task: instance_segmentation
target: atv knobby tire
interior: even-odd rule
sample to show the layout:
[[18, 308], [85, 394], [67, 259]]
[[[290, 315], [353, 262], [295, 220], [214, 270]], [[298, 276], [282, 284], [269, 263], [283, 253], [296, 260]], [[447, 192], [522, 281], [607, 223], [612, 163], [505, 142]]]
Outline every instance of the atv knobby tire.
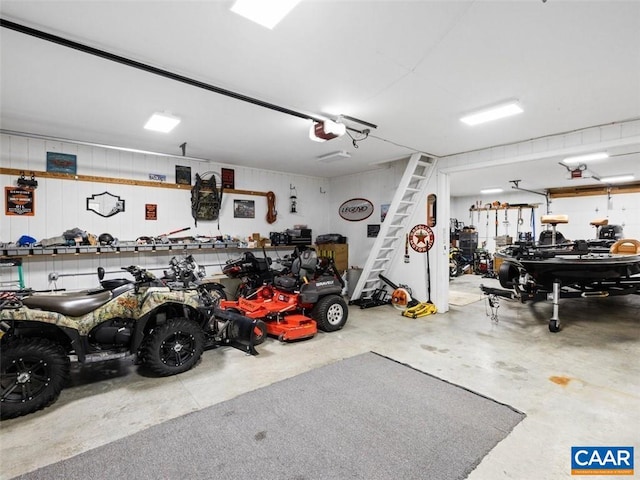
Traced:
[[143, 362], [153, 373], [159, 376], [168, 376], [178, 374], [186, 371], [193, 367], [200, 358], [204, 350], [205, 336], [201, 328], [194, 322], [185, 318], [174, 318], [155, 328], [149, 333], [142, 346], [140, 355]]
[[311, 314], [312, 318], [316, 321], [318, 328], [324, 331], [329, 332], [335, 331], [341, 329], [346, 323], [348, 316], [348, 308], [344, 299], [338, 295], [328, 295], [321, 298], [314, 307]]
[[41, 338], [23, 338], [11, 340], [1, 346], [0, 375], [0, 418], [4, 420], [28, 414], [44, 408], [52, 404], [57, 398], [68, 380], [70, 368], [70, 360], [63, 347], [47, 339]]

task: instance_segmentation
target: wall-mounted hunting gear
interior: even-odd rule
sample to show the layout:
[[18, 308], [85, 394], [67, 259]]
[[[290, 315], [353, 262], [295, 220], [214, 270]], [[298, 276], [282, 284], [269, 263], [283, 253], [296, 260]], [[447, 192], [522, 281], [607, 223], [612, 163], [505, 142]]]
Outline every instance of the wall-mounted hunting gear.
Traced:
[[191, 208], [196, 228], [198, 220], [219, 220], [219, 215], [223, 191], [222, 183], [219, 190], [218, 190], [214, 172], [205, 172], [202, 176], [196, 172], [195, 179], [195, 183], [191, 191]]

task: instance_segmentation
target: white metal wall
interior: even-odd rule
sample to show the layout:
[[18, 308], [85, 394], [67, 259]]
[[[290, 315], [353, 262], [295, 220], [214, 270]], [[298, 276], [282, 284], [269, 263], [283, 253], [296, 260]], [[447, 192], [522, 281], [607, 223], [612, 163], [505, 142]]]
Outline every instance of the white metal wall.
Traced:
[[[0, 216], [0, 243], [16, 242], [22, 235], [28, 235], [38, 240], [59, 236], [65, 231], [76, 227], [96, 235], [107, 232], [122, 240], [134, 240], [140, 236], [156, 236], [185, 227], [192, 229], [175, 236], [200, 235], [209, 236], [224, 235], [245, 238], [256, 232], [268, 238], [270, 232], [280, 232], [301, 224], [310, 227], [314, 236], [330, 232], [326, 199], [330, 194], [330, 184], [327, 179], [261, 170], [220, 163], [161, 157], [88, 146], [7, 135], [0, 135], [0, 163], [3, 167], [24, 170], [27, 178], [31, 171], [46, 171], [46, 151], [77, 154], [77, 174], [149, 181], [148, 173], [166, 175], [167, 182], [175, 182], [175, 165], [190, 166], [192, 175], [213, 171], [219, 173], [221, 167], [235, 169], [235, 188], [244, 190], [272, 191], [276, 194], [277, 221], [271, 225], [266, 222], [267, 206], [266, 197], [230, 194], [223, 197], [219, 229], [218, 222], [200, 220], [195, 228], [190, 207], [190, 186], [184, 190], [41, 178], [35, 193], [35, 216], [28, 217]], [[133, 263], [166, 266], [170, 258], [152, 258], [145, 253], [135, 258], [116, 257], [107, 255], [88, 258], [83, 255], [25, 259], [24, 269], [26, 284], [33, 288], [42, 289], [50, 287], [47, 273], [94, 272], [98, 264], [110, 269]], [[125, 211], [108, 218], [102, 217], [86, 209], [86, 198], [106, 191], [125, 199]], [[233, 199], [255, 200], [255, 219], [233, 218]], [[85, 277], [69, 277], [57, 282], [58, 288], [76, 289], [86, 287]], [[145, 220], [145, 207], [146, 203], [157, 204], [157, 221]], [[297, 214], [289, 213], [289, 197], [294, 186], [297, 198]], [[15, 186], [17, 177], [0, 174], [0, 186]], [[216, 263], [220, 253], [206, 255], [201, 261], [205, 263]], [[1, 281], [11, 274], [0, 269]], [[216, 273], [217, 269], [207, 269], [211, 273]]]
[[[21, 218], [1, 216], [0, 242], [15, 242], [23, 233], [38, 239], [59, 235], [65, 230], [76, 227], [98, 234], [106, 231], [121, 239], [133, 239], [140, 235], [154, 236], [188, 226], [193, 227], [189, 234], [213, 235], [226, 234], [245, 237], [254, 232], [267, 236], [270, 231], [282, 231], [297, 224], [305, 224], [312, 229], [314, 238], [320, 233], [338, 233], [348, 237], [350, 266], [363, 266], [373, 242], [367, 235], [367, 224], [380, 224], [380, 205], [390, 202], [406, 165], [405, 161], [393, 162], [371, 172], [330, 179], [301, 176], [215, 163], [204, 163], [137, 154], [2, 135], [0, 163], [5, 167], [29, 170], [45, 170], [46, 151], [77, 154], [79, 174], [148, 180], [148, 173], [164, 174], [173, 183], [176, 164], [191, 166], [193, 176], [196, 172], [217, 171], [223, 166], [235, 169], [236, 189], [274, 191], [277, 197], [278, 221], [270, 226], [266, 221], [266, 200], [262, 197], [229, 195], [223, 203], [219, 230], [216, 222], [201, 222], [195, 229], [190, 211], [190, 192], [168, 189], [42, 179], [36, 193], [36, 216]], [[619, 194], [608, 200], [603, 196], [555, 199], [550, 211], [569, 215], [570, 223], [561, 227], [565, 237], [574, 239], [591, 238], [594, 233], [588, 222], [607, 215], [612, 223], [624, 224], [625, 236], [640, 238], [640, 194]], [[503, 164], [527, 160], [529, 155], [539, 155], [547, 147], [549, 155], [563, 149], [558, 145], [570, 145], [574, 149], [588, 149], [591, 140], [606, 140], [638, 135], [640, 122], [634, 126], [620, 125], [599, 131], [599, 136], [581, 135], [581, 144], [572, 136], [545, 139], [544, 145], [528, 142], [497, 151], [491, 149], [440, 161], [440, 169], [490, 167], [492, 162]], [[133, 258], [63, 258], [52, 257], [24, 262], [27, 285], [37, 288], [49, 288], [47, 277], [50, 272], [93, 272], [99, 264], [112, 271], [130, 262], [163, 268], [171, 257], [143, 255]], [[438, 239], [431, 260], [444, 264], [442, 268], [432, 265], [432, 272], [438, 272], [436, 281], [446, 284], [447, 240], [448, 218], [457, 218], [469, 224], [469, 208], [478, 198], [447, 199], [438, 198]], [[87, 196], [107, 190], [126, 199], [126, 212], [105, 219], [85, 210]], [[368, 198], [374, 205], [374, 214], [363, 222], [349, 222], [338, 216], [338, 208], [344, 201], [357, 197]], [[424, 261], [404, 265], [401, 253], [395, 260], [399, 282], [411, 277], [420, 279], [418, 291], [424, 292]], [[542, 203], [537, 210], [536, 233], [540, 232], [539, 216], [546, 211], [543, 197], [518, 192], [500, 196], [501, 201], [512, 203]], [[233, 219], [232, 198], [254, 199], [256, 203], [256, 219]], [[489, 231], [485, 233], [486, 221], [482, 213], [478, 227], [480, 241], [488, 237], [488, 249], [493, 250], [494, 220], [489, 218]], [[87, 286], [84, 277], [67, 278], [56, 286], [71, 289]], [[157, 203], [158, 221], [144, 221], [144, 203]], [[289, 214], [290, 186], [295, 186], [298, 199], [298, 214]], [[223, 252], [204, 255], [200, 261], [207, 264], [222, 263], [218, 258]], [[510, 210], [510, 232], [515, 232], [518, 211]], [[1, 186], [15, 185], [15, 178], [2, 174], [0, 181]], [[413, 223], [424, 223], [424, 208], [418, 208]], [[429, 191], [436, 192], [435, 178]], [[503, 235], [504, 227], [501, 222], [498, 233]], [[213, 274], [219, 271], [212, 267], [207, 270]], [[527, 211], [524, 228], [530, 220]]]
[[[609, 224], [623, 226], [624, 236], [630, 238], [640, 238], [640, 194], [614, 194], [610, 199], [605, 195], [551, 199], [550, 213], [568, 215], [569, 223], [560, 225], [556, 228], [569, 240], [584, 240], [596, 238], [596, 229], [589, 225], [591, 221], [602, 218], [608, 218]], [[482, 200], [478, 197], [459, 197], [452, 199], [451, 206], [452, 216], [467, 225], [474, 225], [478, 233], [479, 245], [486, 241], [486, 248], [491, 252], [495, 251], [495, 211], [490, 211], [487, 225], [487, 212], [481, 211], [479, 217], [476, 211], [471, 216], [469, 210], [476, 200]], [[540, 223], [541, 216], [546, 214], [545, 198], [534, 194], [517, 192], [506, 194], [499, 194], [499, 200], [510, 204], [525, 203], [541, 203], [535, 210], [535, 233], [537, 238], [545, 226]], [[509, 235], [516, 239], [518, 211], [511, 209], [507, 211], [508, 227], [504, 223], [505, 218], [503, 209], [498, 211], [498, 235]], [[530, 224], [530, 209], [523, 209], [523, 222], [519, 231], [532, 231]], [[481, 199], [490, 203], [492, 199]]]
[[[326, 195], [326, 206], [332, 232], [346, 236], [349, 247], [349, 266], [363, 267], [368, 257], [369, 252], [376, 238], [367, 238], [367, 225], [381, 225], [381, 205], [391, 203], [397, 186], [404, 172], [407, 161], [401, 161], [388, 164], [376, 170], [363, 173], [340, 177], [331, 179], [331, 195]], [[339, 206], [344, 202], [353, 198], [364, 198], [370, 201], [374, 207], [373, 214], [367, 219], [360, 221], [351, 221], [345, 220], [339, 216]]]

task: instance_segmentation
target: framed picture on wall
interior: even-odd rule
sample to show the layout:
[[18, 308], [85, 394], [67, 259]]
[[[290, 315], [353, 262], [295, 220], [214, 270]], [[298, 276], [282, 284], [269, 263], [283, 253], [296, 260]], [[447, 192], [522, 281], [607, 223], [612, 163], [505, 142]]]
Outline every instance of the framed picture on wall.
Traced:
[[390, 204], [381, 204], [380, 208], [381, 212], [381, 222], [384, 222], [390, 206]]
[[191, 167], [185, 166], [176, 165], [175, 170], [176, 180], [176, 184], [191, 185]]
[[235, 172], [233, 169], [225, 168], [221, 168], [221, 181], [223, 189], [235, 189]]
[[367, 237], [372, 238], [374, 238], [378, 236], [380, 229], [380, 224], [368, 224], [367, 227]]
[[234, 218], [255, 218], [255, 200], [234, 200]]
[[157, 204], [145, 204], [145, 220], [157, 220]]
[[69, 154], [56, 152], [46, 152], [46, 172], [71, 174], [75, 175], [77, 172], [77, 156], [73, 154]]
[[5, 187], [5, 215], [10, 216], [34, 216], [35, 212], [35, 191], [29, 188], [13, 187]]

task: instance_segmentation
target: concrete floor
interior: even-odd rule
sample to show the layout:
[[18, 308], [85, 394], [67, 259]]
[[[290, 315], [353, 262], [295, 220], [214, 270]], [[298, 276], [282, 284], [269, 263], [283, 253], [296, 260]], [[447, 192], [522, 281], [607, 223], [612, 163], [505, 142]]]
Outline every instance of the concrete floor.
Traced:
[[232, 398], [242, 393], [366, 351], [374, 351], [511, 406], [526, 413], [526, 419], [485, 457], [468, 479], [569, 479], [571, 446], [635, 446], [637, 458], [640, 447], [640, 299], [639, 295], [600, 299], [561, 300], [560, 310], [564, 330], [553, 335], [547, 328], [552, 306], [547, 302], [525, 305], [501, 300], [496, 323], [486, 315], [487, 307], [477, 286], [481, 283], [498, 285], [496, 281], [468, 274], [451, 281], [451, 290], [477, 301], [463, 306], [451, 306], [449, 312], [413, 320], [401, 316], [391, 305], [368, 309], [350, 308], [350, 319], [343, 330], [296, 343], [283, 344], [271, 339], [259, 347], [260, 356], [252, 357], [228, 346], [205, 352], [197, 367], [181, 375], [160, 379], [143, 377], [130, 359], [73, 369], [72, 385], [63, 391], [57, 403], [45, 410], [0, 424], [0, 445], [1, 479], [7, 479], [118, 439], [161, 422]]

